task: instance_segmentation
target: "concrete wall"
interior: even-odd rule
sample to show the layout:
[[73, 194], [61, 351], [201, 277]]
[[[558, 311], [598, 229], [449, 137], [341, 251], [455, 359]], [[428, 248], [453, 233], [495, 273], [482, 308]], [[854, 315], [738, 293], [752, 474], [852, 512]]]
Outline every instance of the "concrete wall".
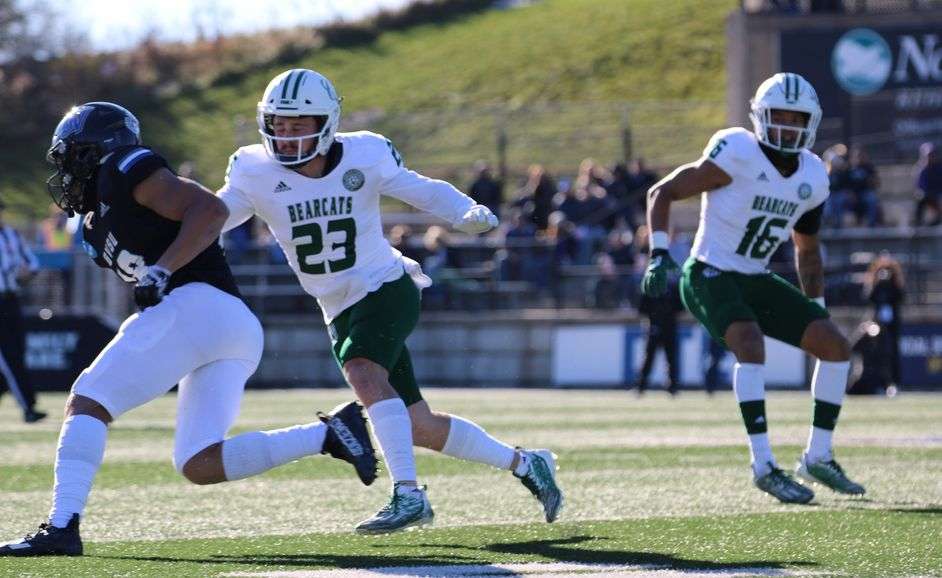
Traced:
[[[485, 316], [438, 314], [425, 315], [408, 342], [417, 377], [423, 383], [462, 386], [478, 385], [485, 386], [513, 385], [526, 386], [545, 386], [550, 382], [551, 366], [550, 354], [553, 328], [564, 321], [552, 321], [547, 318], [481, 314]], [[265, 319], [266, 347], [264, 358], [253, 380], [254, 384], [268, 387], [317, 386], [343, 386], [342, 379], [331, 354], [329, 337], [319, 317], [313, 314], [299, 325], [297, 317]], [[635, 317], [629, 313], [605, 317], [610, 321], [617, 318], [626, 323], [636, 323]], [[590, 315], [578, 318], [602, 320], [602, 316]]]
[[[555, 329], [565, 325], [622, 325], [640, 327], [640, 321], [633, 311], [625, 310], [607, 312], [585, 311], [554, 311], [550, 310], [507, 314], [477, 313], [473, 314], [425, 313], [408, 343], [420, 384], [466, 386], [497, 386], [548, 387], [552, 385], [552, 345]], [[331, 355], [328, 335], [318, 315], [312, 314], [300, 320], [297, 316], [265, 319], [266, 343], [264, 358], [251, 383], [256, 387], [344, 387], [343, 381]], [[834, 311], [835, 317], [845, 330], [850, 330], [862, 319], [863, 310]], [[688, 314], [682, 317], [685, 322], [694, 323]]]

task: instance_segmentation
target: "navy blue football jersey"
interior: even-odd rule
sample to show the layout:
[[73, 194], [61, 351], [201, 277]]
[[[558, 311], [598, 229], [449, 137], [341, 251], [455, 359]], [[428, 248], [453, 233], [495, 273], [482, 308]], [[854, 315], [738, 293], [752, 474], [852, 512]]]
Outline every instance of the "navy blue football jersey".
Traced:
[[[167, 219], [134, 201], [133, 189], [160, 168], [169, 168], [166, 161], [151, 149], [138, 145], [116, 150], [107, 158], [98, 171], [96, 184], [98, 200], [97, 208], [83, 218], [83, 244], [86, 251], [100, 267], [111, 269], [123, 280], [135, 284], [146, 267], [156, 263], [176, 237], [182, 223]], [[241, 297], [218, 240], [171, 275], [166, 292], [188, 283], [201, 282], [209, 284], [237, 297]]]

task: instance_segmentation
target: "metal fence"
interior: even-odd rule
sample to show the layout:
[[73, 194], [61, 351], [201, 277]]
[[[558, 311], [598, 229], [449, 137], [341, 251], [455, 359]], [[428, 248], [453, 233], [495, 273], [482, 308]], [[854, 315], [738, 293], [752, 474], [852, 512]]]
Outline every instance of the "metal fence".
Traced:
[[[554, 257], [555, 245], [549, 240], [505, 240], [495, 237], [454, 237], [450, 250], [457, 252], [462, 267], [432, 271], [436, 284], [423, 295], [425, 309], [445, 311], [512, 311], [561, 308], [630, 309], [636, 305], [643, 257], [633, 266], [606, 267], [595, 264], [559, 263]], [[908, 279], [907, 305], [932, 309], [942, 305], [942, 230], [928, 229], [855, 229], [827, 232], [821, 236], [826, 250], [827, 296], [829, 305], [854, 307], [866, 305], [863, 289], [865, 273], [876, 253], [886, 250], [902, 263]], [[97, 314], [116, 324], [134, 310], [129, 286], [99, 269], [82, 253], [75, 253], [69, 269], [44, 272], [28, 289], [24, 298], [27, 306], [64, 312]], [[241, 262], [232, 267], [245, 298], [260, 317], [314, 311], [317, 303], [304, 293], [287, 264], [272, 261], [268, 248], [258, 248], [243, 255]], [[791, 258], [787, 253], [772, 268], [797, 283]]]
[[[689, 101], [600, 102], [552, 103], [521, 106], [502, 105], [435, 109], [407, 113], [373, 110], [345, 113], [340, 125], [343, 131], [367, 130], [382, 133], [396, 144], [408, 165], [428, 175], [463, 182], [469, 178], [473, 163], [480, 158], [496, 166], [501, 176], [511, 179], [523, 175], [531, 164], [541, 164], [554, 174], [574, 174], [583, 158], [592, 158], [607, 165], [643, 156], [653, 166], [672, 167], [699, 156], [713, 132], [725, 126], [725, 103], [720, 101], [693, 102]], [[254, 118], [241, 118], [236, 121], [236, 137], [240, 146], [258, 141]]]

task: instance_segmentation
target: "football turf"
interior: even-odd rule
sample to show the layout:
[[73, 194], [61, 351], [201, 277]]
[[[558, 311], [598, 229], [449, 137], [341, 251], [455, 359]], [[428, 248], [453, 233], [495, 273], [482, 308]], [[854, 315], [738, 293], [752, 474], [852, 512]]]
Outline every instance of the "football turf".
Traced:
[[[120, 418], [112, 428], [105, 457], [81, 528], [87, 551], [83, 558], [0, 559], [0, 576], [341, 576], [345, 575], [522, 576], [942, 576], [942, 394], [904, 394], [896, 398], [850, 398], [844, 407], [836, 436], [837, 457], [851, 476], [868, 486], [866, 498], [843, 497], [818, 486], [811, 506], [785, 506], [752, 487], [744, 432], [732, 395], [690, 392], [673, 399], [655, 391], [640, 399], [627, 392], [595, 391], [430, 389], [426, 393], [434, 408], [474, 420], [507, 443], [552, 449], [559, 457], [559, 479], [567, 498], [558, 523], [544, 524], [537, 503], [511, 474], [421, 451], [417, 462], [437, 515], [433, 529], [382, 537], [361, 537], [351, 534], [351, 526], [383, 505], [388, 487], [385, 474], [369, 489], [359, 485], [348, 465], [324, 456], [304, 459], [255, 478], [216, 486], [196, 487], [185, 482], [170, 465], [176, 399], [170, 395]], [[7, 396], [0, 404], [0, 542], [34, 531], [48, 511], [58, 423], [23, 424]], [[248, 392], [236, 430], [269, 429], [311, 420], [315, 409], [327, 410], [350, 396], [345, 390]], [[772, 392], [767, 403], [772, 443], [781, 466], [791, 470], [807, 435], [811, 406], [808, 393]], [[64, 396], [44, 395], [40, 405], [47, 410], [60, 407]]]

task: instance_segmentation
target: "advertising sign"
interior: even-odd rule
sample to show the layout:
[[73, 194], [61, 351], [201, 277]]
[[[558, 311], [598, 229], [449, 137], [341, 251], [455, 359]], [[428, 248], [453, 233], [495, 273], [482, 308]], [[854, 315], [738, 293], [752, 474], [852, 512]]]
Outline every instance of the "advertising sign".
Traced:
[[903, 326], [900, 339], [900, 355], [901, 385], [906, 389], [937, 389], [942, 387], [942, 324], [924, 323], [926, 324], [907, 324]]
[[842, 139], [864, 145], [874, 158], [888, 161], [911, 162], [916, 159], [919, 144], [927, 140], [938, 140], [942, 132], [942, 33], [934, 26], [912, 26], [783, 31], [780, 38], [781, 70], [802, 74], [817, 90], [826, 119], [836, 120], [843, 129]]
[[81, 371], [90, 364], [115, 334], [115, 330], [102, 323], [97, 317], [57, 315], [45, 320], [35, 316], [25, 318], [26, 340], [25, 366], [31, 377], [31, 381], [38, 390], [52, 390], [67, 391]]

